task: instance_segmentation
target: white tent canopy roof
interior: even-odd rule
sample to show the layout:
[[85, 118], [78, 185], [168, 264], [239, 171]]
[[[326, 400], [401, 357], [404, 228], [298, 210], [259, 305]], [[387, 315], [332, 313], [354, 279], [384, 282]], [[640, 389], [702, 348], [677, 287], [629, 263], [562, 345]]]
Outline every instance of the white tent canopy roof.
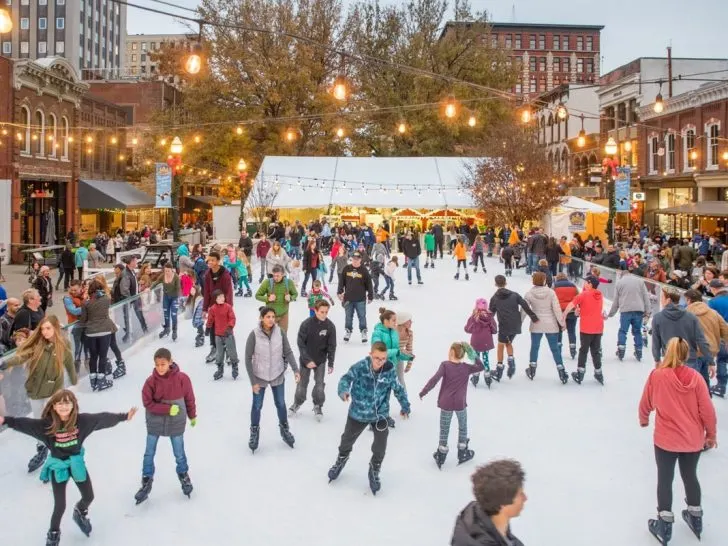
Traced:
[[608, 208], [593, 202], [573, 196], [567, 196], [555, 210], [563, 209], [567, 211], [571, 211], [592, 212], [597, 213], [608, 212]]
[[[386, 208], [449, 208], [462, 209], [474, 207], [471, 195], [461, 188], [467, 165], [476, 163], [477, 158], [430, 157], [399, 158], [266, 156], [255, 178], [251, 196], [260, 195], [261, 190], [273, 193], [278, 188], [276, 198], [270, 206], [274, 208], [325, 208], [332, 205]], [[247, 203], [247, 207], [255, 207], [255, 197], [250, 197]]]

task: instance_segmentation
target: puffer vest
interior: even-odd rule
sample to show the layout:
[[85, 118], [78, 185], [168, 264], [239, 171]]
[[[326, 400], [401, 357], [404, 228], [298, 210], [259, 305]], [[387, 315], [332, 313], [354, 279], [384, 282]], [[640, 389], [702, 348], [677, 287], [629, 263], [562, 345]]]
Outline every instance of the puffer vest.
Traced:
[[256, 342], [253, 358], [253, 371], [255, 376], [265, 381], [269, 382], [274, 380], [284, 372], [285, 366], [283, 356], [283, 347], [281, 329], [275, 324], [269, 336], [263, 331], [262, 327], [259, 326], [254, 330]]

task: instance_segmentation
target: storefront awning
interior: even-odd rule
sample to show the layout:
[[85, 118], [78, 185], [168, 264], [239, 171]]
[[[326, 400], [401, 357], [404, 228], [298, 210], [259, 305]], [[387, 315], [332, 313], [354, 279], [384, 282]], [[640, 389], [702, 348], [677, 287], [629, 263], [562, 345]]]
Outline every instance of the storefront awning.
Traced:
[[683, 205], [662, 209], [656, 209], [654, 212], [658, 214], [684, 215], [703, 216], [722, 216], [720, 217], [728, 216], [728, 202], [720, 201], [702, 201], [700, 202], [690, 203]]
[[229, 205], [231, 202], [220, 197], [214, 196], [208, 196], [188, 195], [185, 199], [194, 201], [197, 203], [205, 205], [208, 207], [215, 205]]
[[79, 209], [126, 209], [144, 207], [155, 207], [155, 198], [136, 188], [127, 182], [102, 180], [79, 180]]

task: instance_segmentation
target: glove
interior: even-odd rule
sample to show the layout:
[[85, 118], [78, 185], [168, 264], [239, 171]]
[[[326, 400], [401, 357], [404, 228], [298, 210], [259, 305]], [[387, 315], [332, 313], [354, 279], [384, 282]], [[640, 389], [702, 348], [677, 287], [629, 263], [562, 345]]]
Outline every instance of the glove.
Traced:
[[194, 428], [196, 426], [197, 422], [197, 417], [190, 419], [190, 426]]
[[208, 336], [210, 335], [212, 331], [211, 327], [207, 327], [205, 331], [205, 335]]
[[180, 410], [180, 406], [176, 404], [172, 404], [169, 409], [169, 415], [173, 417], [178, 415]]
[[228, 337], [232, 335], [233, 331], [233, 329], [229, 327], [225, 330], [225, 337]]

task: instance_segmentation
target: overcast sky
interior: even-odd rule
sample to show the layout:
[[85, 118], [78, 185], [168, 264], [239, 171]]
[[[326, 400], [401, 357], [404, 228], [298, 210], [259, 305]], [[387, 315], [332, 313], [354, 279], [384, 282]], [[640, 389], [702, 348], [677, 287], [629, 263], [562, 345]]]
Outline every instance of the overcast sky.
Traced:
[[[475, 10], [488, 10], [492, 20], [499, 22], [512, 22], [515, 5], [515, 22], [530, 23], [553, 23], [603, 25], [601, 53], [603, 57], [602, 74], [640, 56], [666, 56], [666, 47], [672, 44], [674, 57], [727, 58], [728, 52], [724, 33], [728, 22], [728, 0], [695, 0], [687, 3], [683, 0], [663, 0], [659, 3], [642, 0], [609, 0], [601, 2], [588, 2], [584, 0], [561, 0], [554, 2], [539, 0], [520, 0], [515, 3], [501, 0], [471, 0]], [[172, 18], [128, 7], [128, 33], [167, 33], [184, 32], [186, 28]], [[175, 11], [175, 9], [145, 0], [132, 0], [137, 3], [164, 10]], [[171, 0], [172, 3], [193, 8], [197, 5], [197, 0]], [[347, 6], [354, 0], [343, 0]], [[177, 10], [181, 15], [186, 12]]]

